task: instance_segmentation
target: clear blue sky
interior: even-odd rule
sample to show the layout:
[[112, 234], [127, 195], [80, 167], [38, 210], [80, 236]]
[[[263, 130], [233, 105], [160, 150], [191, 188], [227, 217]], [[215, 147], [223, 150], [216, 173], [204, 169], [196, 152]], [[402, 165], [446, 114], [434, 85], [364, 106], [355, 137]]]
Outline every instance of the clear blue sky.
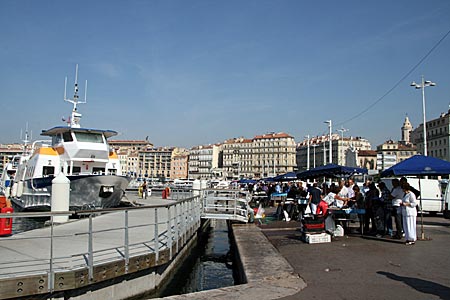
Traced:
[[342, 126], [350, 130], [345, 134], [368, 138], [373, 148], [387, 139], [399, 139], [401, 126], [407, 113], [415, 128], [422, 122], [422, 92], [409, 87], [411, 80], [419, 81], [422, 75], [437, 83], [436, 87], [426, 89], [428, 119], [437, 118], [441, 112], [446, 112], [450, 103], [450, 36], [445, 39], [427, 58], [390, 93], [371, 108], [366, 110], [400, 81], [450, 29], [450, 4], [449, 0], [435, 1], [252, 1], [35, 1], [0, 1], [0, 143], [20, 142], [20, 133], [27, 123], [36, 140], [41, 130], [63, 124], [61, 118], [70, 114], [71, 106], [63, 101], [64, 79], [68, 75], [70, 96], [72, 92], [75, 64], [79, 64], [79, 83], [88, 80], [88, 103], [80, 106], [83, 127], [111, 129], [121, 133], [116, 139], [148, 139], [157, 146], [190, 146], [220, 142], [229, 138], [243, 136], [248, 138], [271, 131], [291, 133], [298, 142], [306, 135], [318, 135], [328, 132], [325, 120], [332, 119], [336, 130]]

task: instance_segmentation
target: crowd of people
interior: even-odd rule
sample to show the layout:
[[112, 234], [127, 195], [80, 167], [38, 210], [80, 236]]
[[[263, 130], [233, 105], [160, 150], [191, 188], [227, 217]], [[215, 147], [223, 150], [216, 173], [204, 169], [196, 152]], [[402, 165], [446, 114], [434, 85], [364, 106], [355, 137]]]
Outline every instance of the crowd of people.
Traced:
[[406, 177], [399, 179], [391, 179], [392, 187], [390, 191], [383, 180], [377, 183], [366, 181], [361, 188], [351, 178], [329, 185], [325, 182], [320, 185], [316, 182], [306, 185], [302, 182], [268, 183], [259, 183], [247, 186], [252, 193], [268, 195], [263, 205], [267, 205], [271, 196], [285, 194], [286, 199], [307, 199], [307, 210], [316, 215], [326, 215], [328, 207], [347, 208], [354, 208], [364, 213], [364, 233], [381, 237], [389, 237], [395, 239], [401, 239], [405, 237], [407, 245], [413, 245], [417, 239], [416, 224], [419, 191], [409, 185]]

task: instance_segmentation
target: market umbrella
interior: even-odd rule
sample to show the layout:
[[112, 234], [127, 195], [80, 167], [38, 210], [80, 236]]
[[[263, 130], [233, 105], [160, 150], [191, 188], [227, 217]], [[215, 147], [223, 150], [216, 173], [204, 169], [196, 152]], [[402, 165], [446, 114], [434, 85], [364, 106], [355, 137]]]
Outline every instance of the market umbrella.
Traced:
[[415, 155], [387, 169], [381, 173], [381, 177], [398, 176], [432, 176], [445, 175], [450, 174], [450, 162], [442, 160], [437, 158], [421, 155]]
[[[442, 160], [437, 158], [421, 155], [415, 155], [387, 169], [381, 173], [382, 177], [396, 176], [432, 176], [445, 175], [450, 174], [450, 162]], [[421, 238], [425, 239], [424, 235], [423, 226], [423, 214], [421, 210]], [[422, 211], [422, 198], [420, 195], [420, 208]], [[420, 183], [420, 177], [419, 178], [419, 190], [421, 190]]]
[[335, 164], [328, 164], [324, 166], [315, 167], [316, 168], [301, 172], [297, 173], [297, 179], [313, 179], [321, 177], [347, 177], [356, 174], [367, 174], [368, 170], [364, 168], [352, 167], [343, 166]]
[[284, 174], [283, 174], [273, 177], [273, 180], [276, 181], [290, 181], [297, 180], [297, 174], [294, 172], [289, 172]]
[[257, 182], [256, 180], [250, 179], [241, 179], [237, 182], [244, 184], [253, 184]]

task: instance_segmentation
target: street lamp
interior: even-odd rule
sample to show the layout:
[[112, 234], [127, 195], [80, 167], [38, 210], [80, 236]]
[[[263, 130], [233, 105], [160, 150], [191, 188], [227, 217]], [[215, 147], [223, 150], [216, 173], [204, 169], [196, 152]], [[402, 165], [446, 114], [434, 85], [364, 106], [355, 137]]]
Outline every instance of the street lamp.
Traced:
[[341, 148], [342, 153], [341, 158], [342, 156], [343, 163], [340, 165], [345, 165], [344, 150], [344, 132], [350, 131], [348, 130], [350, 129], [346, 129], [342, 127], [340, 128], [342, 129], [337, 129], [337, 131], [341, 132], [341, 142], [342, 150]]
[[331, 165], [332, 161], [332, 120], [326, 120], [328, 121], [324, 121], [324, 123], [327, 123], [329, 128], [329, 162]]
[[307, 170], [311, 169], [310, 168], [310, 142], [309, 144], [310, 135], [306, 135], [305, 137], [307, 140]]
[[424, 76], [422, 74], [421, 83], [420, 85], [413, 81], [410, 86], [417, 88], [415, 89], [422, 89], [423, 119], [423, 135], [424, 139], [423, 146], [423, 155], [427, 157], [427, 139], [426, 120], [426, 116], [425, 95], [425, 87], [431, 86], [435, 86], [437, 84], [435, 83], [427, 80], [427, 81], [424, 80]]
[[326, 165], [326, 159], [327, 161], [326, 156], [326, 152], [328, 149], [326, 147], [325, 140], [323, 143], [323, 165]]
[[316, 144], [313, 144], [311, 145], [313, 148], [313, 168], [316, 168], [316, 147], [320, 145]]

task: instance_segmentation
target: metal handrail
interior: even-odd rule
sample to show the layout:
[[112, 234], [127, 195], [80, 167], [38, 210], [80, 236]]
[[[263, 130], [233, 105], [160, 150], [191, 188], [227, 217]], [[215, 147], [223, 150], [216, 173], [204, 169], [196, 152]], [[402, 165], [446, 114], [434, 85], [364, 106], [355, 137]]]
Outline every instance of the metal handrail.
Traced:
[[[155, 253], [156, 261], [158, 261], [160, 251], [165, 248], [170, 248], [170, 260], [172, 256], [172, 243], [177, 242], [177, 252], [180, 248], [179, 240], [186, 235], [193, 226], [199, 226], [200, 218], [201, 202], [198, 196], [192, 196], [181, 200], [180, 198], [177, 202], [160, 205], [76, 211], [27, 213], [8, 213], [0, 214], [0, 218], [20, 218], [51, 217], [49, 235], [43, 235], [28, 237], [13, 236], [12, 238], [2, 238], [1, 242], [3, 246], [10, 241], [16, 241], [34, 239], [50, 239], [49, 258], [39, 258], [27, 260], [20, 262], [10, 262], [2, 265], [2, 269], [9, 271], [0, 274], [0, 278], [5, 276], [9, 278], [29, 274], [47, 274], [48, 280], [48, 291], [53, 292], [55, 287], [54, 275], [57, 270], [67, 270], [69, 263], [71, 268], [87, 267], [90, 281], [94, 278], [93, 270], [97, 262], [109, 261], [118, 255], [124, 259], [126, 268], [128, 267], [130, 257], [138, 253]], [[89, 226], [87, 231], [83, 230], [68, 234], [53, 234], [55, 226], [52, 218], [58, 215], [81, 216], [88, 217]], [[88, 240], [85, 252], [55, 256], [54, 251], [57, 239], [75, 237], [73, 236], [88, 235]], [[123, 244], [94, 250], [94, 245], [96, 241], [95, 235], [115, 231], [123, 231]], [[123, 212], [124, 217], [119, 219], [123, 221], [113, 227], [95, 230], [93, 222], [94, 216], [101, 214]], [[154, 236], [149, 236], [149, 238], [133, 242], [130, 241], [130, 231], [144, 227], [153, 227]], [[130, 219], [129, 212], [149, 209], [149, 218], [137, 224], [129, 224]], [[167, 213], [167, 219], [162, 221], [159, 217], [160, 213]], [[29, 270], [17, 269], [17, 266], [26, 266]], [[182, 243], [187, 242], [184, 237]]]

